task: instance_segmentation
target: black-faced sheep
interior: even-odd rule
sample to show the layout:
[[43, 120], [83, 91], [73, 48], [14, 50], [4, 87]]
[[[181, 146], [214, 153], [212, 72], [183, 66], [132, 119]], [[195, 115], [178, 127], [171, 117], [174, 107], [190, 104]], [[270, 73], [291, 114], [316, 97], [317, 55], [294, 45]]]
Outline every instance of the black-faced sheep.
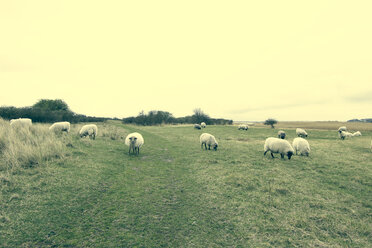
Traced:
[[280, 139], [278, 138], [270, 137], [265, 140], [264, 149], [264, 156], [269, 150], [271, 153], [272, 158], [274, 158], [273, 152], [274, 153], [280, 153], [282, 160], [286, 154], [289, 160], [290, 159], [294, 153], [294, 150], [290, 144], [287, 140]]
[[144, 140], [141, 134], [136, 132], [133, 133], [129, 134], [128, 134], [125, 140], [125, 144], [130, 147], [128, 153], [129, 155], [132, 150], [134, 154], [138, 155], [139, 153], [140, 147], [144, 144]]
[[208, 150], [211, 150], [211, 147], [216, 151], [218, 147], [218, 143], [213, 135], [212, 135], [208, 133], [203, 133], [202, 135], [201, 133], [200, 140], [201, 147], [203, 150], [203, 144], [206, 150], [208, 145]]

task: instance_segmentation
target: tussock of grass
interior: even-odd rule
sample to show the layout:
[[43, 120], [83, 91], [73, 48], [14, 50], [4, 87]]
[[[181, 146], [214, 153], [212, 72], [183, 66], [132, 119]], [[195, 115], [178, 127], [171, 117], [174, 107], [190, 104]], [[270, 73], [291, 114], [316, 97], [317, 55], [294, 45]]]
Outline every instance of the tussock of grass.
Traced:
[[66, 144], [70, 138], [65, 134], [60, 134], [58, 135], [48, 130], [48, 125], [35, 124], [30, 127], [22, 127], [12, 128], [7, 121], [0, 119], [0, 155], [1, 161], [0, 166], [0, 170], [13, 170], [22, 167], [24, 168], [37, 166], [47, 161], [58, 158], [63, 158], [66, 153]]

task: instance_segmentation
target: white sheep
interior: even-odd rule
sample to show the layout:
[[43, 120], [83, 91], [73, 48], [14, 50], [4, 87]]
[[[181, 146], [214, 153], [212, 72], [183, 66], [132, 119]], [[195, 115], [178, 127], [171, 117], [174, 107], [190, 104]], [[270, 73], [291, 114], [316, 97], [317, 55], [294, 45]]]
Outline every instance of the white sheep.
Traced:
[[289, 158], [287, 159], [291, 159], [291, 157], [294, 153], [294, 150], [291, 145], [287, 140], [271, 137], [270, 137], [265, 140], [264, 149], [264, 156], [269, 150], [271, 153], [272, 158], [274, 158], [273, 152], [274, 153], [280, 153], [282, 159], [283, 159], [285, 155]]
[[299, 137], [303, 137], [303, 138], [308, 136], [307, 132], [303, 129], [301, 128], [297, 128], [296, 131], [297, 136]]
[[359, 131], [355, 132], [352, 134], [353, 137], [358, 136], [362, 136], [361, 132]]
[[206, 128], [206, 123], [205, 122], [201, 122], [200, 126], [203, 128]]
[[347, 131], [347, 130], [346, 126], [342, 126], [338, 128], [338, 132], [341, 133], [341, 131]]
[[194, 128], [197, 129], [201, 129], [201, 126], [198, 124], [194, 124]]
[[19, 118], [17, 119], [11, 119], [10, 122], [10, 126], [21, 126], [28, 127], [32, 126], [32, 120], [28, 118]]
[[127, 136], [125, 140], [125, 143], [128, 147], [129, 145], [129, 153], [128, 151], [129, 155], [132, 149], [133, 153], [138, 155], [140, 147], [144, 144], [144, 140], [141, 134], [136, 132], [135, 132], [128, 135]]
[[247, 124], [240, 124], [238, 128], [238, 130], [248, 130], [249, 129]]
[[68, 122], [56, 122], [50, 126], [49, 129], [50, 130], [56, 132], [64, 132], [64, 131], [68, 133], [70, 130], [70, 123]]
[[98, 129], [96, 125], [94, 124], [87, 124], [82, 127], [79, 132], [81, 138], [84, 137], [89, 136], [90, 138], [94, 140], [97, 135], [98, 131]]
[[340, 137], [343, 141], [346, 137], [347, 138], [353, 137], [353, 134], [349, 132], [343, 131], [342, 130], [339, 134]]
[[212, 135], [208, 133], [203, 133], [202, 135], [201, 133], [200, 140], [201, 147], [203, 150], [203, 144], [206, 150], [208, 145], [208, 149], [211, 150], [211, 147], [216, 151], [218, 147], [218, 143], [213, 135]]
[[309, 156], [310, 150], [310, 146], [307, 140], [300, 137], [298, 137], [293, 140], [292, 146], [297, 156], [298, 152], [301, 155]]
[[278, 138], [283, 139], [285, 139], [286, 135], [287, 134], [283, 131], [282, 130], [278, 131]]

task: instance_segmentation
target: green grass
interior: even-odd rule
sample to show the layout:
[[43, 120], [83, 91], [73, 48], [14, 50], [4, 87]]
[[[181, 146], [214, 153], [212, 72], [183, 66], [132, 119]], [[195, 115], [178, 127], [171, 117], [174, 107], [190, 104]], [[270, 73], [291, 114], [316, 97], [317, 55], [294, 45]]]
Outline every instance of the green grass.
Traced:
[[[167, 126], [147, 127], [125, 126], [116, 121], [103, 125], [98, 123], [99, 135], [96, 140], [79, 139], [75, 136], [80, 126], [73, 126], [68, 139], [71, 143], [63, 159], [50, 160], [34, 168], [20, 168], [9, 173], [5, 170], [0, 172], [0, 247], [372, 247], [372, 167], [370, 146], [372, 131], [364, 131], [363, 136], [341, 141], [334, 131], [318, 130], [308, 130], [311, 149], [310, 157], [294, 156], [291, 160], [283, 159], [277, 154], [273, 160], [270, 155], [263, 156], [263, 146], [265, 138], [276, 135], [278, 129], [264, 128], [252, 128], [247, 131], [239, 131], [233, 126], [210, 126], [202, 130], [196, 130], [189, 126]], [[146, 141], [138, 156], [128, 155], [123, 137], [134, 131], [140, 132]], [[200, 150], [199, 137], [202, 132], [208, 132], [214, 135], [219, 142], [218, 152]], [[284, 129], [290, 142], [295, 136], [294, 129]]]

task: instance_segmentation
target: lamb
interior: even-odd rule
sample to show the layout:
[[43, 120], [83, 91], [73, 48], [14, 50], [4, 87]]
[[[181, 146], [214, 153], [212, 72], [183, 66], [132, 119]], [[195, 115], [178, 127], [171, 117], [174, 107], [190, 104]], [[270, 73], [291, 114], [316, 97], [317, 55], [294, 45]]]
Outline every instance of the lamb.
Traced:
[[83, 137], [90, 136], [88, 137], [94, 140], [97, 135], [98, 131], [98, 129], [96, 125], [94, 124], [87, 124], [89, 125], [84, 125], [81, 129], [79, 133], [81, 138]]
[[203, 128], [207, 127], [206, 126], [206, 123], [205, 122], [201, 122], [200, 126]]
[[32, 120], [28, 118], [19, 118], [17, 119], [11, 119], [10, 122], [10, 126], [21, 126], [28, 127], [32, 125]]
[[338, 128], [338, 132], [341, 133], [341, 131], [347, 131], [347, 130], [346, 126], [342, 126]]
[[242, 125], [239, 125], [238, 130], [248, 130], [248, 125], [244, 124], [240, 124]]
[[292, 146], [296, 153], [297, 156], [298, 152], [302, 155], [309, 156], [310, 151], [310, 147], [308, 142], [307, 140], [300, 137], [298, 137], [293, 140]]
[[307, 132], [303, 129], [299, 128], [297, 128], [296, 131], [297, 136], [299, 137], [303, 137], [303, 138], [308, 136]]
[[278, 131], [278, 138], [283, 139], [285, 139], [286, 135], [287, 134], [283, 131], [282, 130]]
[[349, 132], [343, 131], [342, 130], [339, 134], [340, 137], [343, 141], [346, 137], [347, 138], [353, 137], [353, 134]]
[[141, 134], [136, 132], [128, 134], [128, 135], [125, 140], [125, 143], [128, 147], [129, 145], [129, 150], [128, 154], [130, 154], [131, 150], [132, 150], [134, 154], [138, 155], [139, 153], [140, 147], [144, 144], [144, 140]]
[[201, 133], [200, 140], [201, 147], [203, 150], [203, 144], [205, 148], [206, 151], [208, 145], [208, 150], [211, 150], [211, 147], [216, 151], [218, 147], [218, 143], [213, 135], [212, 135], [208, 133], [203, 133], [202, 135]]
[[201, 126], [198, 124], [194, 124], [194, 128], [197, 129], [201, 129]]
[[68, 122], [56, 122], [50, 126], [49, 129], [50, 130], [56, 132], [64, 132], [64, 130], [67, 134], [70, 130], [70, 123]]
[[284, 159], [284, 156], [287, 155], [288, 159], [292, 159], [291, 158], [294, 153], [294, 150], [290, 144], [287, 140], [271, 137], [270, 137], [266, 139], [264, 146], [264, 156], [269, 150], [271, 153], [272, 158], [274, 158], [273, 152], [274, 153], [280, 153], [282, 159]]
[[359, 131], [355, 132], [352, 134], [353, 137], [358, 136], [362, 136], [361, 132]]

